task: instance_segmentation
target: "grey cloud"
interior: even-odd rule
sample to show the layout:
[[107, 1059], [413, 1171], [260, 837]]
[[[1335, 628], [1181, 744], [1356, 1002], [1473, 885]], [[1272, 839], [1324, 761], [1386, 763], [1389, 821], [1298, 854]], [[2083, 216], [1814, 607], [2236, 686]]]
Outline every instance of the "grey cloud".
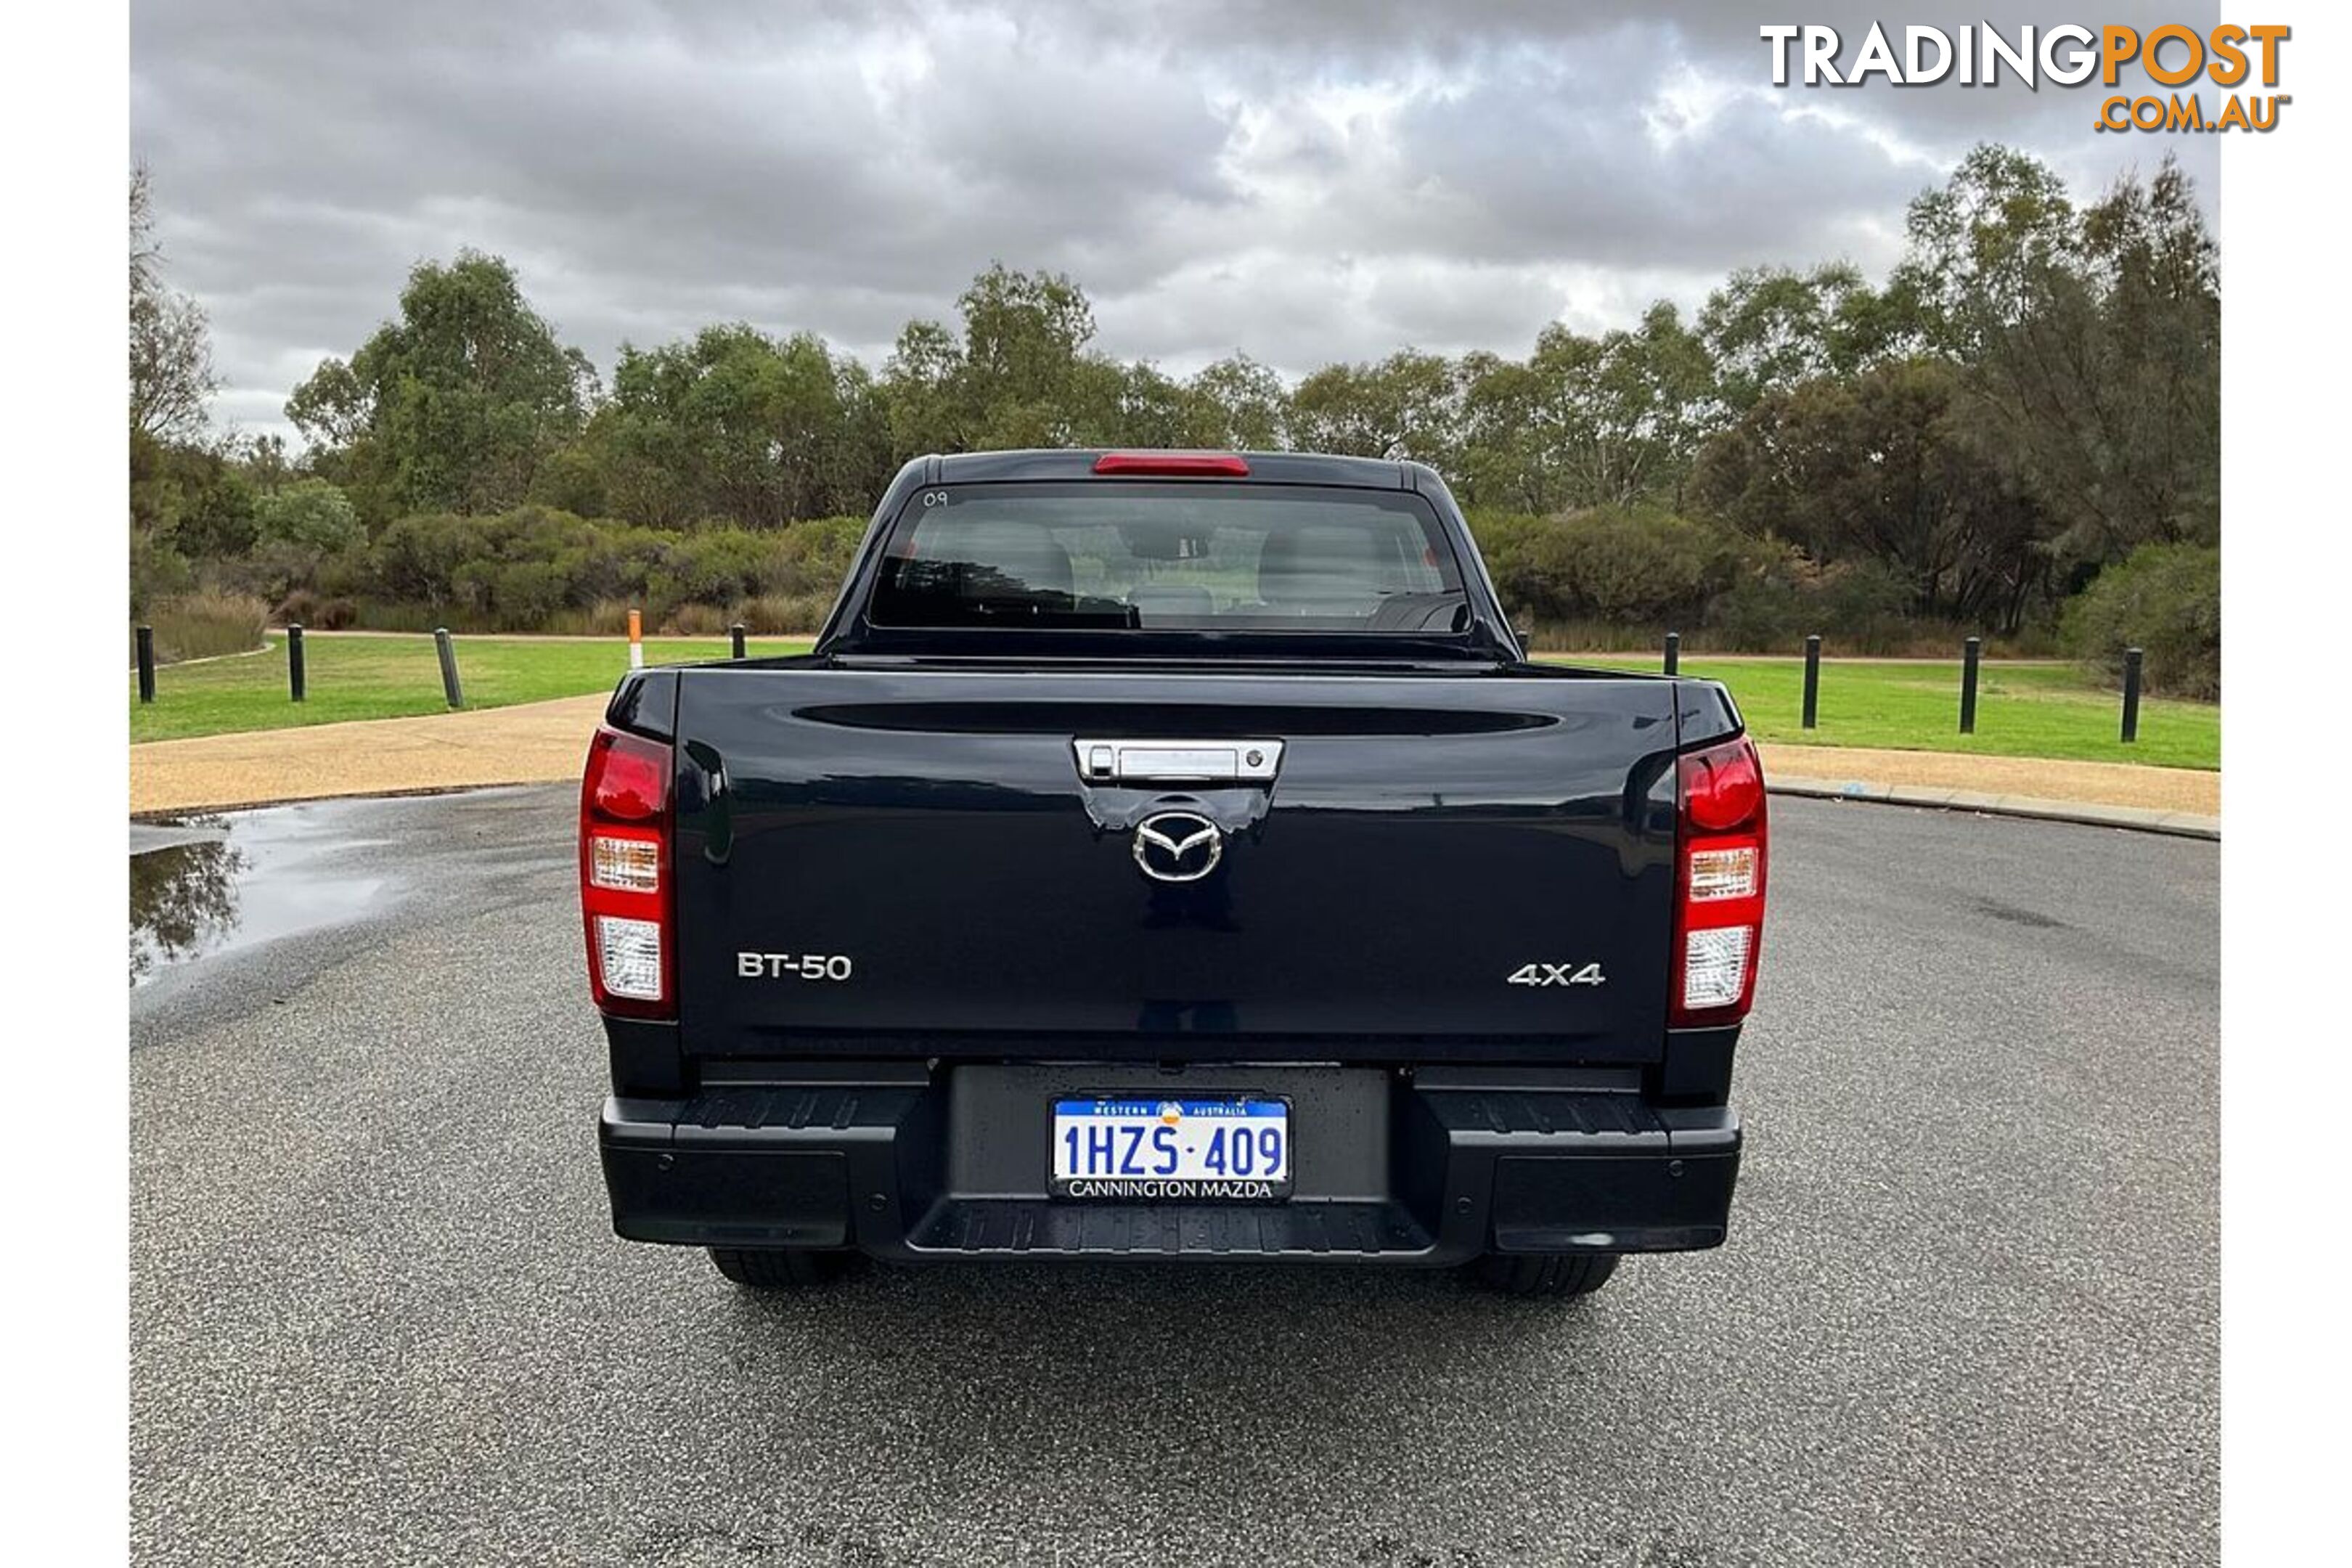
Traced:
[[[136, 0], [131, 44], [132, 149], [153, 167], [171, 279], [207, 305], [229, 387], [218, 412], [250, 427], [273, 427], [285, 393], [323, 353], [347, 353], [390, 311], [409, 266], [469, 245], [509, 256], [538, 306], [607, 370], [621, 342], [657, 342], [721, 319], [813, 331], [876, 362], [909, 316], [940, 316], [988, 260], [1069, 270], [1095, 297], [1103, 348], [1187, 369], [1239, 347], [1291, 372], [1402, 347], [1523, 353], [1546, 321], [1622, 325], [1658, 293], [1693, 305], [1730, 266], [1847, 256], [1874, 269], [1893, 259], [1903, 204], [1978, 139], [2011, 140], [2046, 158], [2085, 192], [2163, 155], [2164, 138], [2092, 134], [2083, 92], [1769, 89], [1769, 58], [1747, 7], [1678, 0], [1635, 10], [1514, 0], [1282, 0], [726, 5], [535, 0], [296, 7], [239, 0], [188, 7]], [[1828, 0], [1802, 11], [1860, 39], [1872, 8]], [[2212, 137], [2179, 148], [2211, 206], [2218, 195]], [[2117, 5], [2098, 20], [2195, 20], [2199, 6]], [[1981, 7], [1924, 5], [1905, 20], [1977, 21]]]
[[1561, 294], [1548, 269], [1483, 265], [1425, 258], [1387, 258], [1375, 264], [1334, 258], [1305, 263], [1281, 251], [1265, 251], [1175, 272], [1142, 289], [1097, 301], [1097, 316], [1106, 339], [1181, 374], [1231, 353], [1246, 353], [1293, 377], [1333, 360], [1377, 358], [1406, 346], [1452, 354], [1481, 347], [1523, 353], [1542, 323], [1559, 312]]
[[1415, 107], [1402, 126], [1415, 166], [1444, 187], [1467, 249], [1523, 258], [1549, 256], [1626, 266], [1701, 264], [1723, 269], [1748, 261], [1822, 255], [1835, 249], [1825, 230], [1846, 213], [1896, 210], [1933, 173], [1898, 162], [1862, 139], [1813, 118], [1790, 119], [1759, 95], [1729, 96], [1706, 119], [1662, 142], [1644, 133], [1639, 111], [1666, 84], [1662, 75], [1637, 76], [1626, 62], [1606, 58], [1589, 66], [1524, 52], [1491, 68], [1487, 93]]
[[[1764, 87], [1770, 81], [1770, 52], [1758, 32], [1763, 21], [1797, 21], [1836, 27], [1843, 45], [1839, 58], [1850, 65], [1874, 21], [1899, 46], [1904, 25], [1937, 26], [1955, 38], [1961, 26], [1991, 26], [2013, 41], [2021, 26], [2127, 24], [2145, 31], [2173, 22], [2208, 30], [2221, 18], [2216, 0], [2114, 0], [2069, 14], [2042, 5], [1926, 0], [1892, 9], [1872, 0], [1815, 0], [1782, 10], [1762, 11], [1745, 0], [1646, 0], [1639, 5], [1556, 3], [1540, 0], [1198, 0], [1185, 6], [1137, 7], [1118, 0], [1034, 0], [1076, 37], [1114, 31], [1174, 49], [1187, 37], [1247, 38], [1249, 47], [1212, 56], [1224, 69], [1258, 81], [1284, 79], [1305, 67], [1377, 75], [1415, 59], [1457, 71], [1513, 45], [1541, 50], [1563, 61], [1613, 53], [1613, 37], [1634, 31], [1654, 58], [1692, 64], [1720, 81]], [[2028, 145], [2090, 189], [2133, 164], [2152, 167], [2166, 151], [2176, 153], [2211, 198], [2219, 161], [2212, 138], [2104, 135], [2090, 131], [2102, 87], [1895, 89], [1879, 83], [1855, 88], [1791, 86], [1776, 94], [1790, 103], [1813, 100], [1911, 143], [1946, 163], [1988, 138]], [[2151, 91], [2145, 71], [2134, 67], [2118, 90]]]

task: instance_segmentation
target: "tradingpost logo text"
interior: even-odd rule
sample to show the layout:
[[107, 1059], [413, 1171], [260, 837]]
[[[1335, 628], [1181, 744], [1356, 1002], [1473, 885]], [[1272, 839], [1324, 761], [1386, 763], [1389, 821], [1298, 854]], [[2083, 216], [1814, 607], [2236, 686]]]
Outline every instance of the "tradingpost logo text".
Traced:
[[1786, 87], [1798, 73], [1804, 86], [1856, 87], [1879, 79], [1896, 86], [1993, 87], [2016, 82], [2034, 91], [2044, 82], [2070, 89], [2097, 81], [2112, 90], [2134, 63], [2168, 93], [2108, 92], [2102, 97], [2093, 123], [2098, 131], [2219, 132], [2274, 130], [2290, 94], [2232, 90], [2211, 113], [2196, 89], [2200, 81], [2218, 89], [2277, 88], [2281, 47], [2292, 37], [2289, 26], [2222, 24], [2208, 29], [2176, 24], [2145, 30], [2120, 25], [2022, 26], [2011, 32], [1990, 24], [1946, 28], [1929, 26], [1902, 26], [1899, 49], [1884, 24], [1874, 22], [1849, 64], [1839, 66], [1843, 42], [1835, 27], [1811, 24], [1766, 24], [1759, 33], [1771, 51], [1774, 86]]

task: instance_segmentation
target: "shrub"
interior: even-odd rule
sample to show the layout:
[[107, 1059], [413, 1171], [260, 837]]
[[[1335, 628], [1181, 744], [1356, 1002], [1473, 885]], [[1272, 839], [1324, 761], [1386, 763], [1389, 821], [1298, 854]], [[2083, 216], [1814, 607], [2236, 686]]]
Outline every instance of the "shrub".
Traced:
[[185, 494], [173, 531], [174, 546], [194, 560], [233, 560], [250, 551], [258, 538], [255, 495], [251, 485], [234, 468], [218, 464], [212, 481]]
[[207, 582], [226, 591], [256, 596], [275, 606], [299, 593], [325, 597], [349, 597], [366, 582], [364, 552], [355, 549], [327, 557], [313, 549], [278, 539], [262, 542], [244, 558], [207, 563], [204, 575]]
[[321, 595], [331, 598], [356, 599], [367, 593], [373, 583], [371, 562], [365, 547], [362, 544], [320, 560], [313, 574], [312, 585]]
[[422, 607], [428, 620], [436, 617], [470, 628], [533, 630], [562, 612], [604, 597], [642, 596], [645, 574], [635, 531], [592, 523], [553, 509], [533, 506], [494, 516], [420, 515], [397, 520], [387, 526], [368, 552], [365, 573], [371, 598]]
[[1769, 653], [1788, 651], [1801, 644], [1804, 637], [1822, 628], [1810, 624], [1813, 618], [1808, 599], [1791, 575], [1785, 574], [1758, 574], [1742, 579], [1710, 601], [1704, 620], [1709, 641], [1725, 651]]
[[253, 503], [253, 520], [260, 541], [290, 545], [324, 557], [359, 543], [364, 532], [355, 510], [341, 489], [326, 479], [313, 478], [296, 480], [263, 496]]
[[666, 635], [688, 637], [706, 637], [721, 635], [727, 632], [731, 623], [730, 616], [719, 607], [700, 603], [689, 602], [676, 605], [666, 617], [658, 629]]
[[310, 589], [297, 588], [284, 595], [269, 616], [278, 625], [300, 624], [308, 629], [338, 630], [352, 626], [358, 621], [359, 608], [352, 599], [338, 595], [328, 595]]
[[616, 632], [632, 605], [643, 610], [648, 626], [725, 628], [751, 600], [773, 599], [760, 614], [809, 617], [805, 601], [818, 602], [811, 626], [829, 608], [866, 531], [865, 520], [848, 517], [813, 520], [773, 531], [715, 524], [679, 532], [586, 520], [548, 506], [530, 505], [493, 516], [420, 515], [393, 521], [363, 553], [331, 558], [296, 581], [267, 576], [255, 584], [276, 597], [299, 585], [356, 599], [370, 625], [437, 619], [465, 629]]
[[715, 607], [731, 605], [757, 591], [776, 548], [772, 538], [738, 529], [713, 529], [677, 537], [663, 549], [646, 583], [646, 595], [666, 619], [684, 605]]
[[[1996, 639], [2000, 657], [2015, 658], [2051, 658], [2063, 656], [2066, 651], [2062, 634], [2054, 624], [2040, 620], [2031, 620], [2019, 627], [2016, 632]], [[1988, 649], [1996, 645], [1989, 642]]]
[[1718, 564], [1728, 554], [1727, 541], [1700, 525], [1672, 517], [1643, 518], [1602, 510], [1571, 518], [1546, 541], [1538, 557], [1551, 565], [1567, 610], [1580, 617], [1632, 625], [1654, 624], [1674, 615], [1696, 613], [1710, 595]]
[[133, 529], [130, 540], [130, 609], [134, 619], [143, 618], [164, 602], [188, 593], [194, 580], [188, 561], [166, 540]]
[[392, 632], [425, 633], [446, 625], [455, 631], [476, 631], [498, 629], [480, 626], [424, 605], [402, 602], [366, 598], [360, 600], [356, 621], [369, 629]]
[[831, 591], [820, 594], [756, 595], [737, 607], [736, 617], [743, 621], [751, 634], [763, 636], [814, 635], [822, 626], [831, 609], [836, 595]]
[[2151, 690], [2202, 700], [2219, 700], [2221, 689], [2220, 551], [2217, 547], [2189, 544], [2143, 544], [2121, 563], [2108, 567], [2066, 606], [2062, 632], [2074, 653], [2113, 679], [2119, 679], [2125, 649], [2135, 645], [2144, 649], [2144, 676]]
[[499, 623], [522, 626], [539, 626], [550, 616], [565, 607], [572, 579], [563, 563], [558, 561], [522, 561], [499, 565], [491, 580], [489, 597]]
[[577, 636], [617, 637], [626, 636], [628, 613], [632, 605], [616, 598], [599, 600], [585, 608], [562, 611], [551, 616], [542, 628], [548, 632]]
[[1539, 623], [1584, 622], [1649, 630], [1674, 619], [1696, 624], [1708, 602], [1775, 552], [1718, 526], [1665, 513], [1599, 507], [1558, 518], [1483, 515], [1473, 526], [1507, 607], [1515, 618]]
[[458, 566], [487, 549], [487, 535], [475, 520], [445, 514], [401, 517], [386, 525], [369, 551], [373, 594], [383, 598], [436, 608], [454, 596], [453, 575]]
[[159, 601], [152, 607], [147, 621], [154, 629], [157, 660], [163, 663], [251, 651], [261, 647], [268, 606], [252, 595], [198, 590]]
[[1529, 624], [1548, 614], [1555, 620], [1559, 616], [1555, 596], [1535, 564], [1537, 540], [1550, 524], [1546, 519], [1526, 514], [1474, 511], [1466, 515], [1471, 532], [1504, 605], [1515, 624]]
[[788, 526], [775, 542], [769, 567], [757, 587], [762, 593], [793, 595], [820, 595], [830, 605], [848, 574], [867, 526], [866, 519], [841, 516], [801, 521]]
[[1891, 567], [1874, 561], [1855, 561], [1829, 568], [1799, 593], [1813, 625], [1805, 630], [1834, 637], [1842, 653], [1892, 654], [1906, 645], [1911, 629], [1907, 613], [1913, 598], [1910, 588]]

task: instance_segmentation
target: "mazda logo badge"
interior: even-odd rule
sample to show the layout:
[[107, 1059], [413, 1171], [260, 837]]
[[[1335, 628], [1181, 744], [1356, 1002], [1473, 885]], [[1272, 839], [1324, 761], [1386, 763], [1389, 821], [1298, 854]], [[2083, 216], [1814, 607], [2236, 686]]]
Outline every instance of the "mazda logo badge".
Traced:
[[1149, 879], [1166, 883], [1183, 883], [1200, 880], [1218, 866], [1223, 851], [1223, 834], [1214, 822], [1198, 813], [1181, 810], [1156, 812], [1138, 824], [1132, 846], [1133, 860]]

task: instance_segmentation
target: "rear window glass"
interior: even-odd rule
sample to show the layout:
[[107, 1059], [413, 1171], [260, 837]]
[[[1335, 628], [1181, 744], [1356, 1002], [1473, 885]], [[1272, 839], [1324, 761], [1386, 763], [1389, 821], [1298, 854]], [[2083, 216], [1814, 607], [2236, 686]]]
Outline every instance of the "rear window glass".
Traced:
[[870, 606], [870, 620], [881, 626], [1350, 631], [1444, 634], [1465, 629], [1467, 619], [1458, 564], [1426, 501], [1406, 492], [1228, 484], [1154, 485], [1118, 482], [937, 487], [916, 494], [894, 524]]

